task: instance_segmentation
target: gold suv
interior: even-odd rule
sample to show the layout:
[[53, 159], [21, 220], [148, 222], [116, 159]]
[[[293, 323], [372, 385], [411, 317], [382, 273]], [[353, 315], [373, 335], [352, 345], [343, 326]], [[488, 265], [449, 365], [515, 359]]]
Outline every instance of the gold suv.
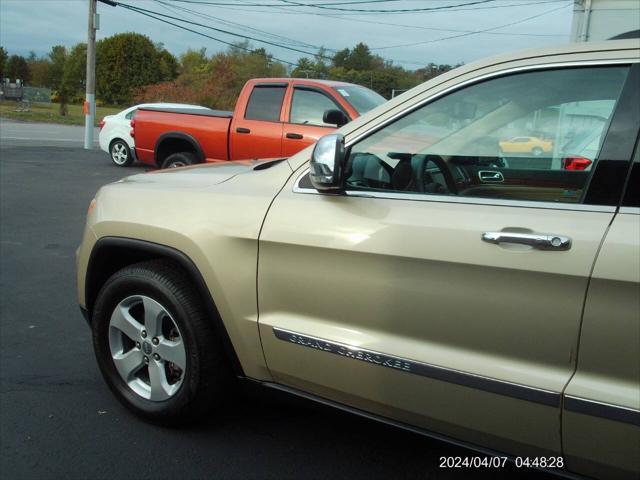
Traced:
[[[90, 206], [84, 237], [77, 253], [79, 302], [91, 325], [97, 361], [110, 388], [127, 407], [152, 421], [178, 423], [192, 419], [225, 397], [238, 376], [410, 429], [510, 457], [526, 466], [551, 467], [554, 471], [607, 478], [637, 478], [640, 471], [640, 163], [637, 142], [640, 119], [640, 53], [637, 40], [580, 44], [499, 57], [450, 71], [385, 103], [289, 159], [222, 163], [135, 175], [102, 188]], [[554, 142], [550, 155], [522, 160], [516, 165], [501, 155], [500, 139], [533, 136], [538, 132]], [[593, 163], [588, 170], [564, 170], [564, 146], [581, 138], [594, 139]]]

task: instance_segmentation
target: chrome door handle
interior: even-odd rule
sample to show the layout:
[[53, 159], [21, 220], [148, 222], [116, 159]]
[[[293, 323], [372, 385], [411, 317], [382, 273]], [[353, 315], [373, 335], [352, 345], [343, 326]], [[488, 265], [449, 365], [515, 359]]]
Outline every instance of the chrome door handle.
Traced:
[[480, 170], [478, 173], [481, 182], [490, 183], [504, 183], [504, 176], [500, 171], [496, 171]]
[[534, 234], [507, 232], [484, 232], [481, 239], [486, 242], [496, 244], [505, 243], [509, 243], [527, 245], [542, 250], [569, 250], [571, 247], [571, 239], [565, 236], [549, 234]]

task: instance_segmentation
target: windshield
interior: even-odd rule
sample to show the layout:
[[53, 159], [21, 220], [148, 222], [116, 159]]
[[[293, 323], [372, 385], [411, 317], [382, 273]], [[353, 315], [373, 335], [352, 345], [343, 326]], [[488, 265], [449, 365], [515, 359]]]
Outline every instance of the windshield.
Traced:
[[350, 104], [354, 107], [357, 112], [361, 115], [386, 102], [386, 99], [377, 93], [367, 88], [353, 85], [346, 85], [333, 88]]

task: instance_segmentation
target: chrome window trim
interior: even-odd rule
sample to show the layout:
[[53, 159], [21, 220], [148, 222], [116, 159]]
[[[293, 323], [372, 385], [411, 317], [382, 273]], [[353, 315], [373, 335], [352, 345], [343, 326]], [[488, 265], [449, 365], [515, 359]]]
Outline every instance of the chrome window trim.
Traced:
[[[396, 120], [453, 91], [482, 81], [501, 76], [521, 72], [553, 69], [567, 67], [581, 67], [638, 64], [639, 59], [623, 59], [595, 60], [538, 64], [515, 67], [488, 73], [462, 82], [440, 91], [402, 110], [371, 129], [361, 133], [347, 140], [345, 144], [345, 150], [360, 140], [375, 133]], [[410, 200], [421, 201], [431, 201], [451, 203], [459, 203], [534, 208], [614, 213], [617, 208], [610, 206], [575, 204], [559, 204], [548, 202], [537, 202], [514, 200], [507, 201], [494, 199], [476, 199], [468, 197], [445, 198], [435, 195], [426, 195], [418, 193], [423, 198], [416, 198], [412, 195], [376, 192], [346, 191], [348, 196]], [[299, 187], [300, 180], [309, 172], [307, 167], [295, 181], [293, 189], [293, 193], [320, 194], [317, 190]], [[623, 213], [636, 213], [632, 211]]]
[[[526, 208], [549, 209], [555, 210], [609, 213], [615, 213], [616, 207], [612, 206], [564, 203], [542, 202], [518, 200], [504, 200], [488, 198], [458, 197], [443, 195], [433, 195], [421, 193], [410, 194], [389, 192], [357, 191], [348, 190], [344, 194], [349, 197], [362, 198], [370, 198], [424, 202], [448, 203], [474, 205], [497, 206]], [[312, 188], [305, 188], [298, 186], [301, 180], [308, 172], [307, 168], [297, 179], [294, 185], [293, 193], [323, 195], [325, 195]]]
[[306, 335], [272, 326], [273, 334], [277, 339], [291, 344], [341, 356], [353, 360], [358, 360], [385, 368], [479, 390], [541, 404], [547, 406], [559, 408], [560, 404], [561, 393], [502, 380], [467, 372], [399, 357]]
[[624, 214], [640, 215], [640, 207], [635, 207], [623, 206], [619, 208], [619, 213]]

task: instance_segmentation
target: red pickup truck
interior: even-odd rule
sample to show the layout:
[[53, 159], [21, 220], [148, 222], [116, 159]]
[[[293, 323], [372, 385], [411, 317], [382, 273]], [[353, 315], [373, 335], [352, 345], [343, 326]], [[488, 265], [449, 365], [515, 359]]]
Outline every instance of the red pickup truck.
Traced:
[[286, 157], [296, 153], [332, 130], [385, 102], [382, 96], [364, 87], [343, 82], [303, 79], [272, 78], [268, 79], [254, 79], [247, 82], [240, 94], [234, 112], [227, 112], [204, 109], [178, 109], [140, 108], [131, 123], [137, 159], [143, 163], [163, 168], [175, 167], [197, 163], [260, 158]]

